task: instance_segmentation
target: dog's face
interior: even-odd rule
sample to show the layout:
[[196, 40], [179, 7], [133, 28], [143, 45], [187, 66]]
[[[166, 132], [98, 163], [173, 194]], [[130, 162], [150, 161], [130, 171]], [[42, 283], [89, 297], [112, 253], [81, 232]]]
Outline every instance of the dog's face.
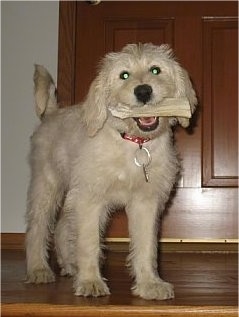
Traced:
[[[143, 107], [145, 104], [155, 106], [165, 97], [188, 97], [193, 112], [196, 102], [196, 98], [191, 83], [187, 74], [173, 58], [172, 50], [167, 45], [155, 46], [151, 44], [129, 44], [120, 52], [109, 54], [103, 59], [98, 77], [93, 83], [86, 101], [87, 105], [86, 111], [95, 111], [89, 108], [94, 107], [97, 113], [94, 117], [94, 125], [98, 119], [98, 127], [94, 127], [92, 135], [96, 132], [98, 128], [102, 127], [105, 121], [112, 125], [121, 132], [126, 132], [135, 135], [149, 137], [155, 137], [176, 120], [154, 116], [146, 118], [135, 118], [119, 119], [113, 118], [107, 108], [117, 107], [120, 103], [131, 107]], [[178, 121], [185, 126], [189, 123], [182, 118], [178, 118]], [[93, 128], [88, 124], [88, 128]]]

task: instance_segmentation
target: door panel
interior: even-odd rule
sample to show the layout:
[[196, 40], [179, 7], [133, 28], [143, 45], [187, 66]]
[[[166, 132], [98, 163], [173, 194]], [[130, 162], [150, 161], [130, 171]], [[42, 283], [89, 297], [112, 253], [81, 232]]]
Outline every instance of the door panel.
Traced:
[[[169, 209], [164, 213], [163, 220], [160, 225], [159, 234], [161, 238], [182, 240], [187, 239], [207, 239], [233, 239], [237, 238], [237, 223], [238, 225], [237, 213], [228, 211], [229, 210], [236, 211], [238, 207], [237, 202], [237, 188], [203, 188], [179, 188], [177, 191], [175, 196]], [[108, 237], [113, 238], [123, 238], [128, 236], [127, 222], [123, 211], [114, 214], [113, 220], [111, 221], [108, 233]]]
[[212, 18], [204, 20], [204, 35], [203, 39], [204, 43], [204, 50], [203, 54], [204, 62], [204, 116], [203, 159], [203, 186], [237, 186], [238, 164], [237, 140], [238, 132], [238, 105], [237, 92], [238, 88], [237, 83], [238, 61], [237, 34], [237, 20], [232, 18]]
[[146, 19], [142, 18], [141, 20], [131, 18], [127, 20], [124, 19], [120, 20], [105, 20], [105, 30], [106, 50], [108, 51], [119, 50], [128, 43], [136, 43], [140, 42], [144, 43], [147, 42], [151, 42], [159, 45], [163, 43], [167, 43], [173, 46], [174, 28], [174, 20], [171, 18]]
[[[164, 238], [197, 239], [231, 239], [237, 237], [237, 119], [237, 2], [197, 2], [189, 1], [185, 2], [161, 1], [103, 1], [97, 5], [90, 5], [86, 2], [64, 2], [60, 2], [59, 59], [58, 86], [59, 99], [63, 103], [76, 103], [84, 98], [91, 82], [95, 76], [97, 63], [107, 52], [120, 50], [125, 44], [135, 42], [151, 42], [155, 44], [168, 43], [172, 46], [179, 61], [188, 71], [195, 86], [199, 100], [199, 109], [194, 116], [192, 127], [188, 129], [177, 128], [175, 132], [175, 138], [183, 163], [183, 172], [174, 198], [167, 207], [160, 229], [160, 236]], [[124, 211], [120, 211], [114, 215], [107, 233], [107, 237], [128, 237], [127, 221]]]

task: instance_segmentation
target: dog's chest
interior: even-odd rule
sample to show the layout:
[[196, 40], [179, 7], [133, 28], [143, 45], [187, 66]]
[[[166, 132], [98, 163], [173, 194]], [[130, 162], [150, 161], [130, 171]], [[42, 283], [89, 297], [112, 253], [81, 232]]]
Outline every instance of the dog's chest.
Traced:
[[131, 186], [138, 185], [143, 182], [147, 183], [153, 180], [153, 176], [152, 172], [157, 164], [158, 157], [156, 152], [152, 145], [153, 144], [141, 145], [139, 146], [138, 144], [127, 141], [123, 141], [119, 147], [114, 151], [114, 158], [113, 158], [115, 170], [115, 181], [122, 182], [130, 184]]

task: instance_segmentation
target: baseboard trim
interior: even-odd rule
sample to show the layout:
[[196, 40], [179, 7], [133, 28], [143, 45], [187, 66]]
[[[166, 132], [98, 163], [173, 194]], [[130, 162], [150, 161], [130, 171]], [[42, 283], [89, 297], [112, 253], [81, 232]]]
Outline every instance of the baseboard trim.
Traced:
[[1, 249], [4, 250], [8, 249], [11, 250], [11, 249], [16, 250], [21, 250], [25, 248], [25, 233], [1, 233]]
[[[231, 252], [235, 253], [238, 252], [238, 239], [180, 239], [162, 238], [159, 243], [161, 252]], [[2, 250], [23, 250], [25, 247], [25, 233], [1, 233], [1, 246]], [[105, 243], [110, 250], [115, 251], [124, 251], [128, 250], [129, 238], [106, 238]]]

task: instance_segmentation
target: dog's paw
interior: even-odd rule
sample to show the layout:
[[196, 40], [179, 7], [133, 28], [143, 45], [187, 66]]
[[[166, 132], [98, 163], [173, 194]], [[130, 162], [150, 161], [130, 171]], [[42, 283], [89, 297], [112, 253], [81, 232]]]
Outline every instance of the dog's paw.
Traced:
[[170, 299], [174, 298], [174, 289], [172, 284], [162, 281], [158, 280], [160, 281], [152, 281], [141, 283], [136, 284], [132, 289], [134, 295], [136, 295], [148, 300], [163, 300]]
[[97, 297], [110, 295], [110, 292], [105, 282], [101, 279], [97, 279], [95, 280], [80, 280], [79, 282], [75, 282], [75, 286], [74, 284], [75, 290], [75, 295], [78, 296], [82, 296], [86, 297], [90, 296]]
[[55, 282], [55, 276], [53, 272], [52, 272], [50, 268], [40, 268], [42, 269], [37, 269], [31, 272], [28, 272], [26, 280], [26, 283], [33, 283], [37, 284], [46, 283], [50, 283]]
[[77, 273], [77, 269], [75, 265], [71, 264], [68, 264], [63, 267], [62, 268], [60, 274], [62, 276], [73, 276]]

